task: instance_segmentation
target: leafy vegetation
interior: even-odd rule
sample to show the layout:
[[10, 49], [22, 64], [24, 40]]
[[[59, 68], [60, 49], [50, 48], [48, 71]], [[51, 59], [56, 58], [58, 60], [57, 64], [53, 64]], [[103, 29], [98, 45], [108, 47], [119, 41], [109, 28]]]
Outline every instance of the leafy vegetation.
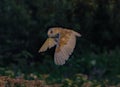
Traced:
[[[53, 60], [44, 59], [44, 64], [36, 64], [36, 63], [29, 67], [24, 69], [25, 68], [19, 68], [20, 64], [18, 67], [17, 65], [15, 70], [14, 66], [15, 67], [14, 65], [9, 67], [3, 68], [2, 66], [0, 69], [0, 74], [3, 76], [7, 76], [11, 77], [10, 82], [12, 78], [20, 79], [22, 78], [21, 82], [23, 83], [26, 81], [22, 79], [25, 79], [31, 81], [33, 81], [37, 79], [41, 80], [40, 83], [40, 85], [46, 84], [48, 85], [57, 84], [63, 87], [80, 87], [78, 86], [85, 87], [107, 87], [112, 86], [119, 87], [120, 81], [120, 76], [119, 65], [120, 57], [119, 59], [120, 53], [120, 52], [117, 48], [116, 50], [112, 51], [109, 53], [106, 52], [99, 54], [90, 53], [86, 55], [85, 54], [81, 55], [81, 58], [77, 57], [76, 58], [72, 58], [63, 66], [55, 66], [53, 62]], [[28, 82], [24, 83], [27, 84]], [[20, 85], [19, 83], [18, 85]], [[81, 74], [82, 73], [84, 74]]]
[[[51, 0], [53, 1], [47, 0], [30, 0], [32, 1], [26, 0], [0, 0], [0, 76], [8, 76], [8, 78], [13, 79], [21, 78], [27, 80], [32, 80], [36, 79], [41, 80], [50, 85], [55, 84], [59, 84], [64, 87], [108, 87], [113, 85], [119, 87], [120, 81], [120, 50], [120, 1], [118, 0]], [[82, 38], [77, 38], [77, 42], [75, 50], [66, 64], [62, 66], [58, 66], [54, 64], [53, 59], [54, 48], [47, 51], [47, 52], [39, 54], [38, 49], [40, 48], [47, 37], [47, 31], [49, 27], [59, 26], [62, 27], [70, 28], [82, 34]]]

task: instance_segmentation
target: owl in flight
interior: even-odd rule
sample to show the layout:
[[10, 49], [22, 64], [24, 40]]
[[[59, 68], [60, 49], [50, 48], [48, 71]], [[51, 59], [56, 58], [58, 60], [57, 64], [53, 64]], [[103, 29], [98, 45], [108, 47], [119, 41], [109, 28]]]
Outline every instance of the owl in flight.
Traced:
[[75, 47], [76, 43], [76, 39], [77, 35], [79, 37], [82, 35], [72, 30], [64, 28], [58, 27], [53, 27], [55, 28], [50, 28], [48, 31], [48, 37], [46, 41], [44, 42], [43, 46], [39, 49], [39, 53], [42, 52], [47, 51], [45, 50], [52, 48], [50, 47], [56, 46], [55, 52], [54, 55], [54, 61], [56, 65], [61, 65], [65, 64], [66, 60], [68, 60], [69, 57], [72, 53]]

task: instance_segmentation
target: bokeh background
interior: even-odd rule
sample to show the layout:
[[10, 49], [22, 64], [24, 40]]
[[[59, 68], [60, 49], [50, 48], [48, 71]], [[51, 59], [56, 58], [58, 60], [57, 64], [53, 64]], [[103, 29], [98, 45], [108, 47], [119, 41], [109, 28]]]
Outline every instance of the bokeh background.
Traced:
[[[39, 79], [43, 74], [47, 76], [46, 81], [49, 83], [61, 83], [64, 78], [72, 78], [71, 77], [81, 73], [87, 75], [90, 81], [94, 79], [103, 81], [103, 79], [109, 79], [110, 84], [115, 84], [120, 81], [120, 0], [0, 0], [0, 75], [9, 75], [14, 77], [19, 76], [24, 73], [26, 75], [33, 73], [38, 76]], [[47, 32], [50, 27], [62, 27], [69, 28], [81, 33], [82, 37], [81, 38], [77, 38], [77, 42], [76, 47], [74, 52], [66, 63], [66, 64], [62, 66], [58, 66], [54, 64], [54, 60], [53, 58], [55, 47], [43, 53], [38, 53], [39, 49], [47, 38]], [[66, 82], [65, 85], [68, 85]], [[71, 87], [69, 86], [64, 86], [67, 87]], [[77, 84], [81, 82], [75, 83]], [[5, 71], [12, 71], [8, 72]], [[28, 77], [25, 78], [29, 79]]]

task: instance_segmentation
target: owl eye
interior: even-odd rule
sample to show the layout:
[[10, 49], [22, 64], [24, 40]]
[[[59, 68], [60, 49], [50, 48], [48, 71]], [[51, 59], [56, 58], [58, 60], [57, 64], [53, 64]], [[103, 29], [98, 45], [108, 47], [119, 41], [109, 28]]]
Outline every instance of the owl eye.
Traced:
[[51, 29], [50, 33], [52, 34], [53, 32]]

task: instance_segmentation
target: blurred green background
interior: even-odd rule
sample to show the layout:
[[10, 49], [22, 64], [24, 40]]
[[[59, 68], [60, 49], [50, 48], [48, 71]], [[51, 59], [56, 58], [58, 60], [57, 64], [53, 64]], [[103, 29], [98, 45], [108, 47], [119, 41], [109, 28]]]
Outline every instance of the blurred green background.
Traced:
[[[88, 75], [89, 79], [99, 79], [99, 80], [103, 79], [108, 78], [114, 81], [114, 83], [118, 82], [118, 79], [114, 80], [118, 75], [120, 78], [120, 0], [0, 0], [0, 68], [1, 66], [0, 73], [2, 75], [6, 75], [5, 70], [12, 70], [14, 76], [18, 76], [22, 73], [33, 73], [42, 75], [43, 74], [51, 74], [47, 79], [49, 83], [49, 80], [54, 82], [53, 78], [58, 79], [56, 81], [61, 82], [61, 78], [68, 78], [76, 74], [80, 73]], [[54, 52], [54, 48], [51, 49], [44, 53], [38, 53], [39, 48], [40, 48], [47, 37], [47, 32], [50, 27], [57, 27], [55, 26], [61, 27], [70, 28], [82, 34], [82, 38], [77, 38], [77, 42], [75, 50], [66, 64], [62, 66], [58, 66], [54, 64], [53, 58]]]

